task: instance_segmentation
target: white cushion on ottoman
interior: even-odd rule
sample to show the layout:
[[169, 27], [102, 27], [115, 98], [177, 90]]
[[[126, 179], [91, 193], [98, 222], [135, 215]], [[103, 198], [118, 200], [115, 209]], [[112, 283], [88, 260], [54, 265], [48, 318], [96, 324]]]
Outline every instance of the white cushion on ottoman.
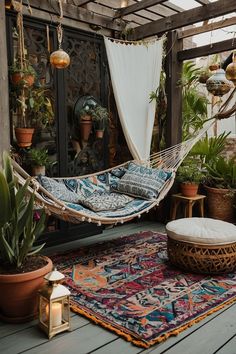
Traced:
[[184, 242], [195, 243], [205, 245], [221, 245], [228, 244], [236, 242], [236, 226], [230, 223], [223, 221], [214, 219], [206, 218], [197, 218], [187, 218], [179, 219], [169, 222], [166, 226], [167, 234], [170, 238], [175, 240]]

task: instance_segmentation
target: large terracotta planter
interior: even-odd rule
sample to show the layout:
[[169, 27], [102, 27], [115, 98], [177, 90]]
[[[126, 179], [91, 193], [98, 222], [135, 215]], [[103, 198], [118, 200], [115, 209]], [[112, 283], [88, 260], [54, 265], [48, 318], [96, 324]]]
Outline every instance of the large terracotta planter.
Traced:
[[34, 131], [34, 128], [15, 128], [15, 134], [17, 142], [17, 145], [20, 147], [30, 147], [32, 144], [32, 139]]
[[231, 190], [227, 189], [211, 188], [213, 187], [204, 186], [207, 192], [207, 200], [208, 212], [208, 216], [212, 218], [218, 219], [229, 222], [234, 222], [235, 220], [235, 208], [234, 210], [235, 194]]
[[198, 189], [198, 184], [194, 183], [181, 183], [180, 185], [180, 189], [183, 196], [188, 197], [195, 197], [197, 195]]
[[47, 261], [47, 265], [37, 270], [30, 272], [18, 274], [4, 275], [6, 274], [0, 274], [0, 319], [6, 322], [13, 323], [17, 323], [26, 322], [31, 320], [37, 316], [38, 310], [38, 297], [37, 293], [40, 287], [42, 287], [44, 283], [44, 276], [52, 270], [52, 261], [48, 257], [44, 256], [35, 256], [38, 257], [44, 257]]

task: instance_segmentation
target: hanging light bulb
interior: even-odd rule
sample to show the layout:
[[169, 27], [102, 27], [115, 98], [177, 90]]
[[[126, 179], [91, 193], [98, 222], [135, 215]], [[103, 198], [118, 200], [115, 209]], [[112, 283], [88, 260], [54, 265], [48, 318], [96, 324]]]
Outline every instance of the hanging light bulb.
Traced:
[[206, 86], [207, 90], [215, 96], [222, 96], [230, 91], [231, 87], [231, 85], [230, 81], [227, 80], [225, 76], [225, 71], [222, 69], [218, 69], [206, 82]]
[[232, 56], [232, 63], [229, 64], [226, 69], [226, 78], [234, 83], [235, 87], [236, 85], [236, 53], [234, 52]]
[[51, 53], [50, 58], [50, 62], [52, 66], [58, 69], [63, 69], [69, 66], [70, 62], [70, 58], [68, 54], [61, 48], [62, 38], [63, 32], [62, 28], [61, 23], [60, 23], [57, 28], [58, 42], [58, 46], [59, 46], [58, 50]]

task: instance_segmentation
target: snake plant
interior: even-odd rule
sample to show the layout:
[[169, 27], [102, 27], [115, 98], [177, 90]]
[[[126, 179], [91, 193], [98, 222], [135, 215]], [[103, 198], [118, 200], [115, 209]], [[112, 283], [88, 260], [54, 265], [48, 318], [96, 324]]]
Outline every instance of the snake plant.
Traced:
[[9, 267], [14, 268], [20, 268], [28, 256], [32, 255], [41, 250], [44, 245], [36, 247], [32, 246], [34, 242], [44, 229], [45, 213], [41, 211], [41, 216], [38, 222], [34, 221], [34, 192], [29, 196], [28, 192], [27, 192], [30, 181], [29, 179], [22, 185], [19, 184], [15, 176], [14, 176], [10, 158], [7, 153], [3, 153], [3, 169], [0, 173], [0, 263], [5, 269]]

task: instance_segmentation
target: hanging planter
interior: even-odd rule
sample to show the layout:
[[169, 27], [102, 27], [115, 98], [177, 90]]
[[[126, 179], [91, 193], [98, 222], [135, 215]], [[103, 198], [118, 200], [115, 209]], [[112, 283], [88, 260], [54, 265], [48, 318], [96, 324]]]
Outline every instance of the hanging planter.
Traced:
[[235, 87], [236, 85], [236, 53], [233, 53], [232, 59], [232, 63], [229, 64], [226, 69], [226, 78], [234, 83]]
[[215, 73], [206, 81], [206, 87], [209, 92], [215, 96], [222, 96], [229, 92], [231, 88], [231, 84], [229, 80], [226, 79], [225, 75], [225, 71], [222, 69], [217, 69]]
[[34, 128], [15, 128], [15, 134], [18, 146], [23, 148], [28, 147], [30, 147], [32, 144], [32, 139], [34, 131]]

